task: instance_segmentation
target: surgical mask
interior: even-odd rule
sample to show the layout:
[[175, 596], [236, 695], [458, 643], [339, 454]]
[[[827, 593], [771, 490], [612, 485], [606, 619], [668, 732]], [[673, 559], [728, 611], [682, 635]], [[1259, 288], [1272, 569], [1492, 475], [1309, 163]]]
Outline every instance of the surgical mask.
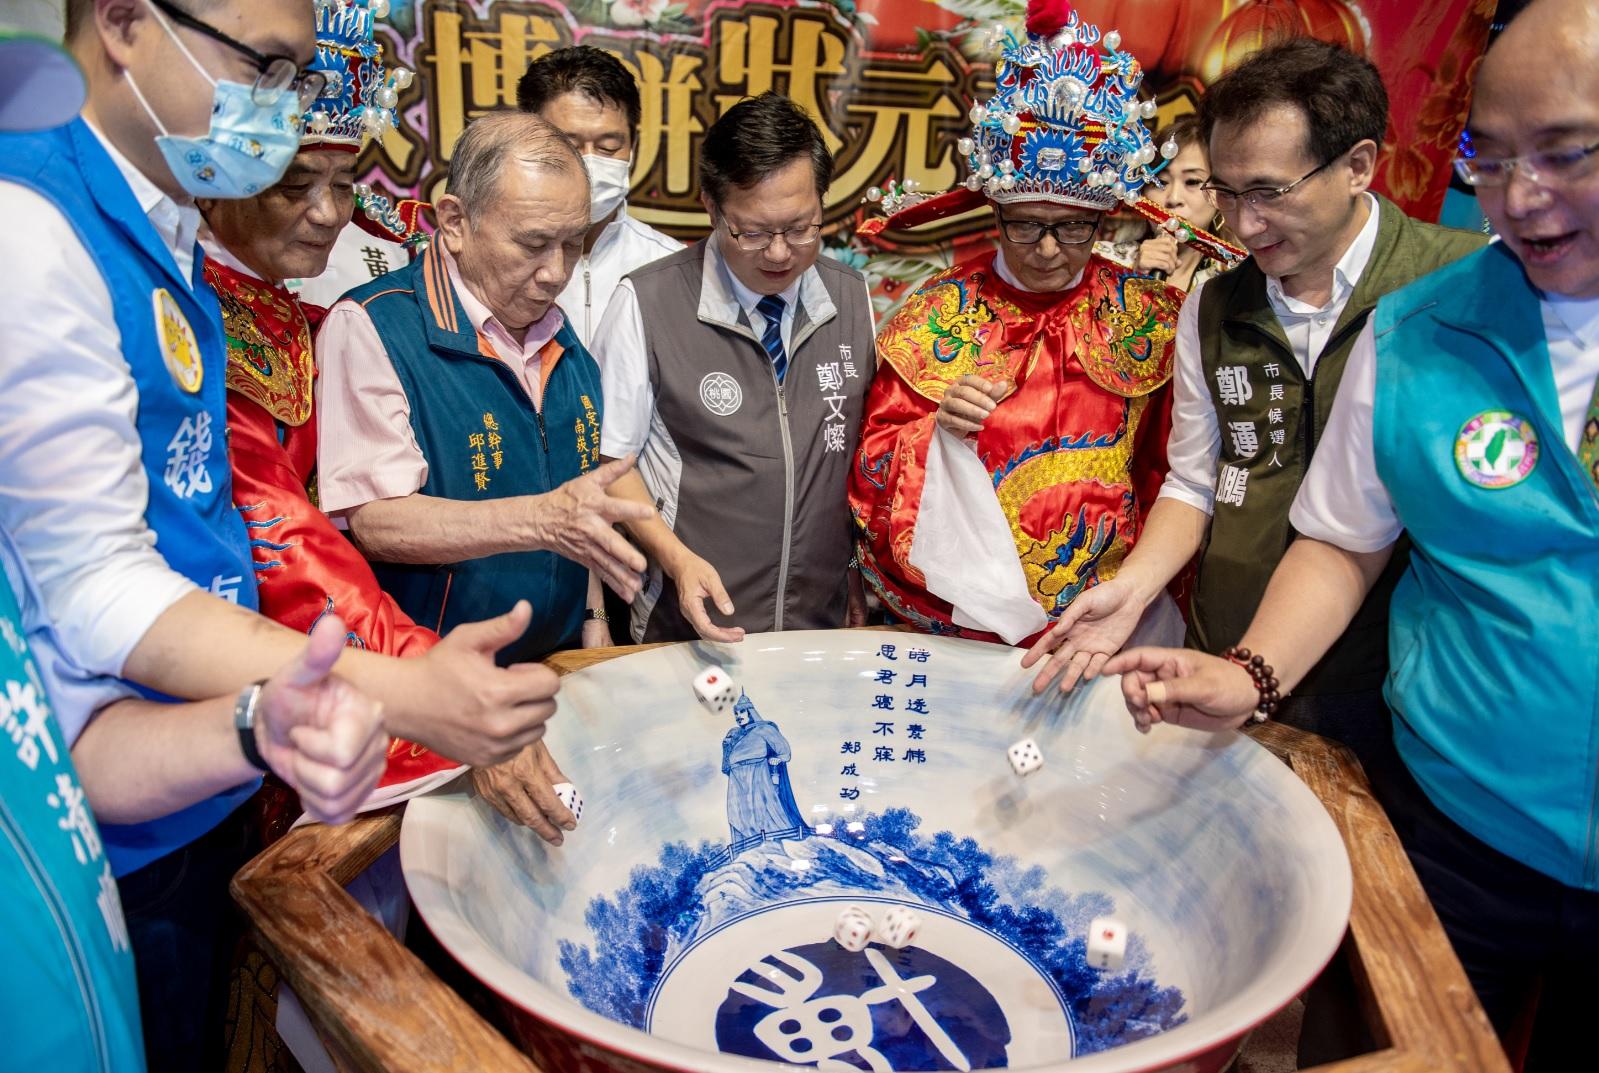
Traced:
[[197, 71], [213, 86], [213, 105], [208, 133], [198, 137], [171, 135], [137, 86], [130, 70], [126, 75], [136, 98], [162, 134], [154, 139], [178, 183], [190, 195], [203, 198], [236, 199], [251, 197], [276, 184], [299, 151], [301, 111], [299, 95], [292, 89], [281, 90], [270, 104], [255, 104], [252, 85], [213, 79], [173, 32], [166, 19], [155, 12], [165, 31]]
[[585, 154], [582, 158], [589, 177], [591, 197], [590, 224], [597, 223], [605, 219], [621, 206], [629, 192], [631, 164], [630, 160]]

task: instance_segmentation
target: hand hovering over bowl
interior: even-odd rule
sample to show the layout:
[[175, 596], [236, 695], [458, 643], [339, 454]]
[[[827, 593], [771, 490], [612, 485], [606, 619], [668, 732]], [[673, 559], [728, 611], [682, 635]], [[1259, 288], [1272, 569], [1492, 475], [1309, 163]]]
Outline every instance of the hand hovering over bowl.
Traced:
[[1129, 650], [1109, 660], [1103, 668], [1105, 674], [1122, 674], [1121, 685], [1126, 706], [1140, 732], [1147, 733], [1155, 723], [1164, 722], [1199, 730], [1220, 731], [1242, 727], [1256, 707], [1259, 698], [1252, 678], [1244, 668], [1226, 659], [1187, 649], [1143, 647]]
[[563, 832], [576, 829], [576, 817], [558, 798], [554, 789], [557, 784], [568, 781], [541, 740], [527, 747], [513, 759], [499, 765], [471, 769], [471, 782], [478, 795], [508, 820], [529, 828], [550, 844], [558, 846], [564, 842]]

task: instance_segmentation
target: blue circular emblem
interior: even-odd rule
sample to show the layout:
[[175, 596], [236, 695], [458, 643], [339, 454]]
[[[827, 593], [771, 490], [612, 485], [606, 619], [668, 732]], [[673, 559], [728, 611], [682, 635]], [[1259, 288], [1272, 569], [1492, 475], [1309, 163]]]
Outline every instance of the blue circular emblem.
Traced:
[[876, 943], [854, 953], [831, 941], [792, 947], [768, 956], [772, 972], [745, 972], [732, 984], [715, 1018], [716, 1043], [721, 1052], [809, 1065], [828, 1059], [863, 1069], [891, 1068], [899, 1072], [1007, 1067], [1011, 1030], [998, 1001], [981, 983], [955, 964], [914, 946], [896, 950]]

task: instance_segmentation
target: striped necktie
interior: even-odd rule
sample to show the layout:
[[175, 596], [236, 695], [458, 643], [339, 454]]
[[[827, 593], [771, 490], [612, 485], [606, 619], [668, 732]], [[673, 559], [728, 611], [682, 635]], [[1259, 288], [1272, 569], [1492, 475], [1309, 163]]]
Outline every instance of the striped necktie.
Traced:
[[777, 295], [769, 295], [761, 298], [757, 304], [757, 310], [766, 319], [766, 326], [761, 341], [771, 360], [777, 382], [782, 384], [786, 371], [787, 361], [782, 338], [782, 319], [786, 304], [783, 298]]

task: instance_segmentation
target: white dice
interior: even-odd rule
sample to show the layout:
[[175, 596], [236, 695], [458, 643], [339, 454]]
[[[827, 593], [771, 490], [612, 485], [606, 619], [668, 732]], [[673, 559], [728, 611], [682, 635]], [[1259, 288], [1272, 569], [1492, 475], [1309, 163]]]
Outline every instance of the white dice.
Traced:
[[908, 946], [915, 940], [922, 923], [921, 918], [911, 909], [903, 905], [895, 905], [889, 909], [877, 934], [882, 941], [897, 949]]
[[737, 689], [732, 679], [720, 666], [709, 666], [695, 678], [693, 683], [695, 692], [700, 702], [713, 712], [720, 714], [728, 709], [734, 702], [737, 696]]
[[1009, 747], [1007, 753], [1011, 766], [1018, 776], [1027, 776], [1042, 767], [1044, 762], [1041, 752], [1035, 742], [1031, 738], [1022, 740]]
[[1126, 927], [1119, 921], [1109, 917], [1099, 917], [1093, 919], [1089, 927], [1086, 957], [1088, 964], [1095, 969], [1113, 971], [1121, 969], [1125, 958], [1127, 939]]
[[859, 952], [865, 949], [870, 940], [873, 927], [872, 919], [865, 909], [856, 905], [850, 905], [841, 911], [835, 922], [833, 936], [840, 946], [852, 952]]
[[584, 803], [582, 796], [573, 784], [566, 782], [555, 784], [552, 788], [559, 799], [573, 814], [574, 820], [580, 822]]

